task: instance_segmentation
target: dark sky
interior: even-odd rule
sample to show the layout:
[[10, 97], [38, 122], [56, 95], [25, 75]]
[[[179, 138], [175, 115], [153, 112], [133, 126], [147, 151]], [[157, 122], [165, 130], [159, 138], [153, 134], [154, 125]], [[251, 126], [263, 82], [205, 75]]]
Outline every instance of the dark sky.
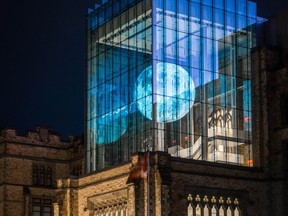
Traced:
[[1, 77], [0, 94], [1, 98], [0, 113], [0, 128], [9, 127], [16, 128], [22, 133], [29, 129], [34, 129], [36, 125], [44, 125], [49, 127], [66, 138], [69, 134], [79, 135], [83, 132], [84, 118], [84, 95], [85, 61], [85, 17], [87, 10], [87, 1], [75, 0], [71, 1], [63, 0], [57, 1], [45, 0], [37, 1], [33, 0], [27, 1], [18, 0], [14, 1], [5, 1], [4, 7], [0, 7], [1, 33]]
[[[84, 124], [84, 90], [85, 68], [85, 17], [89, 1], [48, 0], [36, 1], [10, 0], [0, 4], [1, 43], [0, 52], [1, 73], [0, 96], [0, 129], [10, 127], [17, 129], [19, 133], [23, 133], [30, 129], [34, 129], [38, 125], [44, 125], [50, 127], [52, 131], [59, 133], [64, 139], [69, 135], [79, 135], [83, 132]], [[270, 17], [278, 11], [284, 8], [288, 8], [288, 0], [258, 0], [258, 15], [266, 17]]]

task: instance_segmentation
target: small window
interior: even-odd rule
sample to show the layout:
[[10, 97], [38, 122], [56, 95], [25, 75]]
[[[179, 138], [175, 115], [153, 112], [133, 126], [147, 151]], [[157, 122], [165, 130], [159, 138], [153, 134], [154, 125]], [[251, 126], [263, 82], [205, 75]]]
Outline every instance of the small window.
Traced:
[[33, 185], [46, 186], [52, 186], [52, 177], [53, 179], [52, 171], [51, 167], [47, 167], [47, 168], [43, 165], [41, 166], [33, 165], [33, 172], [32, 177], [33, 175]]
[[[221, 216], [241, 216], [241, 210], [239, 205], [239, 201], [237, 197], [231, 198], [232, 197], [212, 196], [208, 196], [206, 195], [202, 196], [198, 194], [198, 195], [194, 196], [190, 194], [187, 197], [188, 204], [187, 209], [187, 216], [216, 216], [218, 210], [218, 215]], [[227, 208], [226, 206], [224, 207], [225, 202], [227, 204]]]
[[52, 200], [50, 199], [44, 198], [46, 199], [37, 198], [33, 198], [32, 201], [32, 216], [52, 216]]

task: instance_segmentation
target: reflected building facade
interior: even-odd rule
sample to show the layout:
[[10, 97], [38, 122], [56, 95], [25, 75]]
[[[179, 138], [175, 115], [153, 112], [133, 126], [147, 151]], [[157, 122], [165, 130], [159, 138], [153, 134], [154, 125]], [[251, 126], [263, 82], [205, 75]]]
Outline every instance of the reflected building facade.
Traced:
[[250, 51], [255, 45], [256, 3], [245, 0], [145, 0], [109, 0], [92, 10], [87, 17], [87, 104], [86, 121], [87, 167], [88, 172], [112, 166], [129, 160], [133, 153], [146, 151], [148, 144], [152, 151], [167, 151], [171, 156], [246, 166], [253, 166], [252, 154], [253, 148], [252, 129], [251, 82], [251, 64]]

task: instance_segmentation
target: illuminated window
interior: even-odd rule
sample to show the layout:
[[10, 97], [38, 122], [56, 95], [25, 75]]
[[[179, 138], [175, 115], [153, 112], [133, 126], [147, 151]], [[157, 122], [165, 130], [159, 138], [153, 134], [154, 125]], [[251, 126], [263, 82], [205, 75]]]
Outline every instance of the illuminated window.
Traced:
[[183, 0], [154, 0], [148, 1], [140, 0], [138, 1], [121, 1], [121, 6], [110, 13], [106, 3], [87, 15], [87, 33], [87, 120], [86, 124], [87, 150], [87, 165], [89, 171], [102, 169], [128, 160], [133, 153], [145, 150], [145, 140], [151, 137], [158, 142], [151, 146], [153, 151], [166, 151], [174, 157], [178, 157], [247, 166], [254, 164], [246, 162], [252, 159], [253, 146], [252, 133], [251, 57], [250, 52], [255, 45], [256, 3], [248, 1], [221, 1], [199, 0], [195, 1]]
[[[187, 197], [188, 204], [187, 209], [187, 215], [190, 216], [218, 216], [216, 215], [223, 216], [242, 216], [241, 212], [238, 198], [222, 197], [210, 196], [204, 195], [206, 196], [202, 196], [198, 195], [194, 196], [190, 194]], [[217, 215], [217, 211], [219, 212]]]

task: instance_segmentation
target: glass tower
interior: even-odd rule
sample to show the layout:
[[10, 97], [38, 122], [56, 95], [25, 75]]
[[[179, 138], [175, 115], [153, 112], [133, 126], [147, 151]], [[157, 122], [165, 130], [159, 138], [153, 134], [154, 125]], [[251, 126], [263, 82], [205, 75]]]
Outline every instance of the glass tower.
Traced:
[[166, 151], [174, 157], [178, 157], [249, 166], [253, 166], [252, 153], [252, 128], [250, 51], [255, 45], [256, 3], [245, 0], [109, 0], [89, 12], [87, 19], [87, 105], [86, 120], [87, 164], [88, 172], [105, 168], [129, 160], [133, 153], [146, 150], [148, 144], [153, 151]]

